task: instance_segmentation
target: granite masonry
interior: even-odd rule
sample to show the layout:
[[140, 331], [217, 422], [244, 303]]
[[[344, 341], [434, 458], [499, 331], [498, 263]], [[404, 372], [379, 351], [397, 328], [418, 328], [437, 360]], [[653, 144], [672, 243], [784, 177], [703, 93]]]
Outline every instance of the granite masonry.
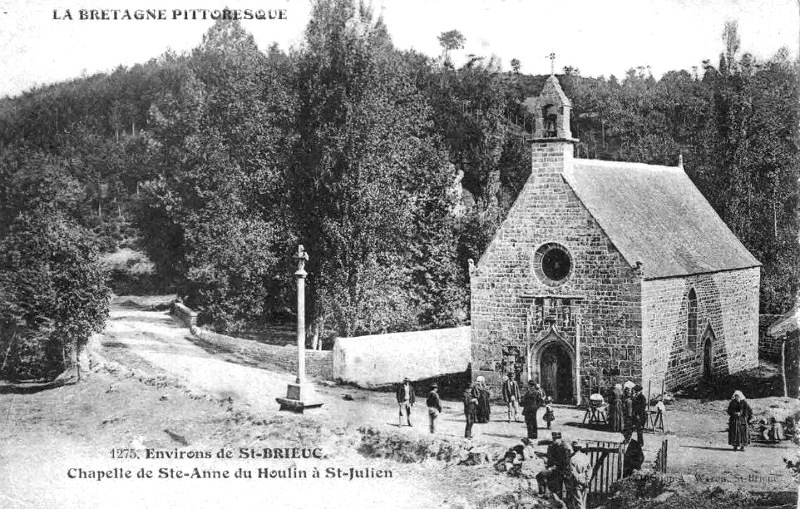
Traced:
[[680, 162], [676, 167], [577, 159], [573, 158], [574, 142], [569, 127], [570, 103], [553, 75], [546, 82], [541, 95], [525, 102], [537, 121], [532, 140], [532, 173], [485, 253], [471, 270], [472, 377], [483, 375], [496, 390], [508, 372], [521, 381], [539, 381], [558, 403], [579, 403], [596, 387], [605, 387], [628, 380], [659, 388], [673, 389], [695, 381], [755, 367], [758, 357], [758, 300], [760, 264], [738, 241], [687, 177]]

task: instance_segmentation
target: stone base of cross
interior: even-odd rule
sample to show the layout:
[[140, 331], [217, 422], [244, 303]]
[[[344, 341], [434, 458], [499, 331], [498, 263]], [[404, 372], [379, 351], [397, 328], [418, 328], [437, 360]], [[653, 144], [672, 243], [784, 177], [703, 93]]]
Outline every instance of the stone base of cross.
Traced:
[[323, 403], [319, 399], [314, 388], [313, 384], [307, 383], [289, 383], [288, 385], [286, 398], [275, 398], [280, 406], [280, 410], [291, 411], [301, 413], [308, 409], [313, 409], [322, 407]]

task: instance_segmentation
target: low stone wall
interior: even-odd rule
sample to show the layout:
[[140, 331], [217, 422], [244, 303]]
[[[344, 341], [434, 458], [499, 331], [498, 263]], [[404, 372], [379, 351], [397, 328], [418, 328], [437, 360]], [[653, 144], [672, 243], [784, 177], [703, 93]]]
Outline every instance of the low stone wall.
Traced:
[[376, 388], [399, 382], [405, 377], [415, 381], [451, 374], [462, 373], [469, 368], [471, 357], [470, 326], [456, 328], [375, 335], [336, 339], [333, 352], [333, 371], [335, 379], [350, 383], [366, 388]]
[[173, 313], [185, 323], [187, 327], [191, 327], [196, 326], [197, 322], [198, 313], [192, 310], [183, 304], [178, 302], [174, 302], [172, 309]]
[[[333, 351], [306, 350], [306, 373], [309, 377], [347, 382], [366, 388], [384, 387], [408, 377], [415, 381], [435, 379], [447, 375], [462, 374], [470, 367], [471, 353], [470, 327], [453, 328], [336, 339]], [[215, 333], [196, 325], [197, 313], [182, 304], [176, 303], [173, 307], [173, 313], [187, 324], [196, 340], [204, 346], [238, 355], [260, 366], [295, 373], [297, 369], [297, 346], [277, 346]]]
[[[238, 354], [264, 367], [280, 369], [295, 374], [297, 370], [298, 355], [296, 346], [278, 346], [265, 344], [254, 341], [214, 333], [196, 326], [191, 328], [192, 334], [205, 344], [227, 352]], [[310, 377], [331, 380], [333, 375], [332, 351], [324, 351], [306, 350], [306, 374]]]

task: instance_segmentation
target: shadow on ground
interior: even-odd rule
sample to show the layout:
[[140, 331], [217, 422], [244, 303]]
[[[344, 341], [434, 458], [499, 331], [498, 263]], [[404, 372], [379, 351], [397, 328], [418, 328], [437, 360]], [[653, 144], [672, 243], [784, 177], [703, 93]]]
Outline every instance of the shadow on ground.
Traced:
[[729, 400], [735, 390], [740, 390], [749, 398], [754, 399], [775, 396], [781, 396], [783, 392], [783, 381], [778, 365], [762, 362], [758, 367], [731, 375], [715, 377], [711, 379], [702, 380], [696, 384], [680, 391], [677, 395], [683, 398], [698, 399], [703, 401], [718, 400]]

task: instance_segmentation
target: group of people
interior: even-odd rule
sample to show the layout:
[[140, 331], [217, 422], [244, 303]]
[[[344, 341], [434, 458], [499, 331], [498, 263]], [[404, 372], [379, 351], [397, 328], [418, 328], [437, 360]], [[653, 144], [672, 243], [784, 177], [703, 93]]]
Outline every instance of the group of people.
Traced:
[[[589, 460], [577, 442], [567, 443], [559, 432], [551, 432], [553, 441], [548, 447], [546, 468], [537, 476], [540, 492], [560, 493], [565, 489], [569, 507], [584, 507], [590, 476]], [[640, 469], [644, 461], [643, 444], [643, 431], [647, 424], [649, 405], [640, 385], [631, 383], [615, 385], [608, 395], [609, 425], [613, 431], [622, 433], [626, 447], [623, 476], [628, 476]], [[554, 417], [552, 402], [538, 383], [530, 382], [526, 393], [522, 396], [519, 385], [511, 372], [501, 388], [502, 396], [507, 406], [508, 422], [519, 422], [520, 405], [527, 430], [527, 438], [523, 441], [529, 444], [538, 437], [538, 415], [540, 408], [545, 407], [544, 419], [549, 430]], [[483, 377], [479, 377], [463, 393], [464, 412], [466, 419], [465, 438], [472, 438], [473, 424], [488, 422], [491, 414], [489, 389]], [[728, 442], [736, 450], [743, 450], [750, 442], [749, 424], [754, 414], [741, 390], [736, 390], [733, 395], [727, 410], [729, 417]], [[396, 388], [396, 395], [399, 408], [399, 426], [412, 426], [411, 410], [415, 402], [414, 389], [409, 379], [405, 378]], [[432, 384], [426, 400], [430, 432], [435, 433], [437, 419], [442, 410], [437, 384]], [[590, 398], [590, 408], [598, 408], [607, 404], [598, 389]], [[638, 439], [631, 440], [635, 430]]]
[[[608, 394], [609, 424], [613, 432], [624, 433], [626, 429], [636, 431], [639, 445], [643, 445], [643, 431], [647, 425], [649, 410], [649, 404], [642, 391], [642, 385], [626, 382], [625, 385], [617, 383]], [[605, 404], [601, 397], [600, 404]], [[600, 391], [595, 391], [598, 396]]]
[[467, 388], [463, 395], [465, 417], [466, 419], [465, 438], [472, 438], [472, 428], [475, 423], [485, 423], [489, 422], [491, 415], [490, 398], [491, 396], [483, 376], [479, 376], [474, 383]]
[[589, 458], [583, 451], [583, 447], [578, 441], [574, 441], [570, 444], [564, 440], [560, 432], [552, 432], [552, 443], [548, 446], [546, 459], [545, 468], [536, 475], [539, 494], [543, 495], [552, 494], [564, 499], [568, 508], [585, 508], [592, 471]]
[[[519, 386], [512, 373], [508, 373], [507, 378], [502, 384], [501, 391], [503, 399], [506, 404], [508, 422], [519, 422], [520, 412], [526, 424], [528, 439], [538, 439], [538, 417], [540, 408], [545, 407], [543, 418], [546, 423], [547, 429], [551, 429], [551, 425], [555, 418], [552, 398], [546, 395], [540, 384], [531, 381], [525, 394], [521, 394]], [[642, 385], [626, 382], [625, 386], [617, 383], [608, 395], [609, 425], [613, 431], [625, 434], [626, 431], [636, 432], [638, 445], [643, 447], [643, 431], [646, 427], [649, 412], [647, 399], [642, 392]], [[472, 431], [474, 423], [488, 423], [491, 417], [490, 392], [483, 376], [479, 376], [463, 393], [464, 410], [466, 423], [464, 438], [472, 438]], [[412, 426], [411, 417], [411, 409], [415, 402], [414, 387], [406, 377], [397, 387], [396, 394], [399, 407], [399, 426]], [[437, 384], [432, 384], [426, 402], [428, 412], [430, 433], [435, 433], [437, 419], [442, 410]], [[736, 405], [746, 404], [740, 390], [736, 392], [742, 397], [732, 400], [730, 410], [739, 420], [743, 415], [749, 420], [753, 414], [749, 410], [733, 409]], [[593, 412], [607, 403], [598, 389], [590, 397], [590, 408]], [[736, 432], [736, 447], [747, 445], [748, 436], [747, 432]]]
[[[544, 418], [549, 430], [555, 417], [552, 406], [552, 398], [546, 395], [538, 383], [530, 382], [529, 389], [522, 398], [518, 382], [514, 378], [513, 373], [509, 373], [501, 388], [502, 396], [506, 404], [508, 421], [519, 422], [519, 409], [522, 405], [522, 413], [527, 429], [527, 439], [538, 439], [538, 412], [541, 407], [546, 407]], [[489, 405], [490, 394], [484, 378], [480, 375], [474, 384], [467, 388], [463, 393], [464, 409], [466, 421], [465, 438], [472, 438], [472, 428], [474, 423], [485, 423], [489, 421], [490, 415]]]
[[[396, 388], [396, 397], [399, 409], [399, 426], [402, 427], [405, 421], [408, 426], [413, 427], [411, 420], [411, 411], [416, 399], [414, 389], [409, 378], [404, 378], [402, 384], [398, 384]], [[430, 390], [426, 399], [426, 404], [429, 420], [429, 429], [432, 434], [436, 432], [436, 421], [442, 410], [441, 400], [438, 393], [438, 384], [435, 383], [430, 386]]]

